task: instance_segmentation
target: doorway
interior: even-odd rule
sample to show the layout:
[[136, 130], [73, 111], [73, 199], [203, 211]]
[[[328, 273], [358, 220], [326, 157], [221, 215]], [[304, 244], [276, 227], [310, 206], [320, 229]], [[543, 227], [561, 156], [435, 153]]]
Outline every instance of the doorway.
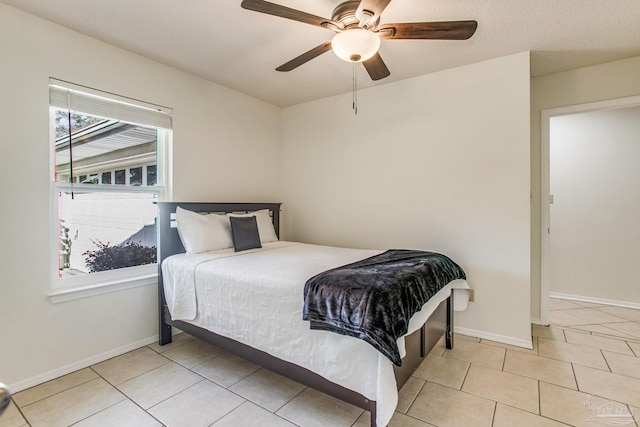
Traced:
[[[600, 179], [602, 172], [583, 158], [590, 150], [586, 145], [575, 151], [580, 141], [570, 141], [558, 150], [551, 137], [558, 134], [558, 126], [568, 123], [575, 125], [581, 118], [593, 119], [585, 122], [585, 131], [589, 132], [586, 123], [592, 125], [596, 117], [610, 115], [618, 111], [629, 111], [626, 109], [640, 109], [640, 96], [630, 97], [593, 103], [543, 110], [541, 124], [541, 272], [541, 320], [544, 325], [549, 323], [549, 297], [551, 293], [557, 296], [574, 297], [583, 294], [583, 300], [621, 305], [621, 291], [607, 299], [607, 293], [598, 292], [594, 283], [602, 279], [595, 263], [588, 261], [588, 268], [583, 269], [578, 265], [558, 265], [558, 259], [552, 257], [552, 247], [558, 257], [576, 256], [569, 262], [576, 263], [588, 260], [589, 256], [600, 255], [605, 259], [609, 256], [615, 258], [607, 246], [594, 244], [597, 234], [609, 230], [624, 234], [624, 229], [612, 230], [611, 224], [599, 223], [593, 219], [600, 215], [608, 215], [607, 211], [611, 197], [619, 194], [620, 185], [614, 183], [621, 178], [614, 172]], [[592, 143], [591, 156], [602, 162], [605, 158], [600, 158], [606, 145]], [[573, 182], [585, 185], [576, 191], [576, 197], [567, 197], [567, 185]], [[562, 194], [552, 194], [552, 176], [564, 177], [560, 187], [555, 189]], [[558, 287], [554, 280], [567, 280], [568, 276], [574, 282], [572, 287]], [[557, 165], [565, 159], [565, 164], [574, 167], [558, 172], [553, 166], [552, 157]], [[617, 132], [610, 132], [611, 136], [604, 137], [605, 142], [615, 140]], [[611, 209], [609, 220], [621, 213]], [[612, 277], [612, 283], [624, 285], [619, 278]], [[640, 302], [626, 306], [640, 308]], [[557, 222], [552, 223], [552, 214], [557, 215]], [[568, 231], [581, 233], [572, 236]], [[583, 203], [589, 201], [590, 206]]]

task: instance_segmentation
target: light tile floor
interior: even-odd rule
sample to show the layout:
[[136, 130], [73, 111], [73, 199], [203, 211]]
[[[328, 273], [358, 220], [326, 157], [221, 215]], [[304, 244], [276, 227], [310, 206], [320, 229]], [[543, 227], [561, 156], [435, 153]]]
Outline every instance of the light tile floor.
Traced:
[[[402, 389], [397, 411], [389, 427], [449, 426], [538, 427], [625, 425], [639, 427], [640, 411], [640, 310], [636, 310], [567, 300], [551, 299], [551, 327], [532, 326], [533, 349], [524, 349], [482, 339], [457, 335], [454, 350], [446, 350], [441, 341]], [[256, 366], [185, 334], [179, 334], [169, 346], [150, 345], [15, 394], [8, 410], [0, 419], [0, 427], [29, 426], [103, 426], [234, 427], [243, 426], [362, 427], [370, 425], [368, 413]]]

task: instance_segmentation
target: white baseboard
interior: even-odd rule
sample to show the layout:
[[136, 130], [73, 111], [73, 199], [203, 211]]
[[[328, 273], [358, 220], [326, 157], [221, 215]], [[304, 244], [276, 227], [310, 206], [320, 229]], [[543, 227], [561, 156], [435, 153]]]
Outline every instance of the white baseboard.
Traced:
[[558, 293], [550, 293], [549, 296], [554, 298], [579, 301], [600, 304], [615, 306], [634, 309], [640, 309], [640, 303], [631, 302], [605, 299], [592, 297], [590, 297]]
[[15, 393], [76, 371], [131, 351], [140, 348], [158, 341], [158, 335], [154, 336], [114, 349], [68, 365], [53, 370], [18, 382], [13, 384], [8, 385], [12, 393]]
[[[533, 349], [533, 347], [531, 339], [527, 340], [523, 340], [501, 335], [490, 333], [482, 331], [454, 326], [454, 332], [464, 335], [471, 336], [478, 338], [485, 339], [506, 344], [529, 349]], [[454, 346], [455, 349], [455, 343]]]

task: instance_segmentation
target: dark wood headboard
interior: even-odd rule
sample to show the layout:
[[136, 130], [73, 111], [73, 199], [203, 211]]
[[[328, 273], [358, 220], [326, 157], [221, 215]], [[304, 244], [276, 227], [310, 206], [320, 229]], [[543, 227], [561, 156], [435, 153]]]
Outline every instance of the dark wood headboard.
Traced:
[[280, 220], [279, 216], [281, 203], [219, 203], [215, 202], [211, 203], [205, 202], [158, 202], [159, 212], [158, 218], [159, 230], [159, 256], [158, 265], [160, 266], [163, 260], [172, 255], [185, 252], [184, 248], [178, 234], [175, 221], [175, 213], [178, 206], [184, 209], [201, 213], [216, 213], [249, 212], [264, 209], [270, 209], [276, 235], [280, 238], [280, 230], [279, 228]]

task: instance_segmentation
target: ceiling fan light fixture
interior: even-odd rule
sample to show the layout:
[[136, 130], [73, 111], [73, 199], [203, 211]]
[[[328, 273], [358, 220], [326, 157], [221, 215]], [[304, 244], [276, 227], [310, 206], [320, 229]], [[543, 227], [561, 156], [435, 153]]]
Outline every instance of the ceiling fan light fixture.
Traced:
[[362, 62], [368, 60], [376, 54], [380, 46], [381, 41], [377, 34], [362, 28], [351, 28], [343, 31], [335, 35], [332, 40], [332, 48], [334, 53], [341, 59], [347, 62]]

